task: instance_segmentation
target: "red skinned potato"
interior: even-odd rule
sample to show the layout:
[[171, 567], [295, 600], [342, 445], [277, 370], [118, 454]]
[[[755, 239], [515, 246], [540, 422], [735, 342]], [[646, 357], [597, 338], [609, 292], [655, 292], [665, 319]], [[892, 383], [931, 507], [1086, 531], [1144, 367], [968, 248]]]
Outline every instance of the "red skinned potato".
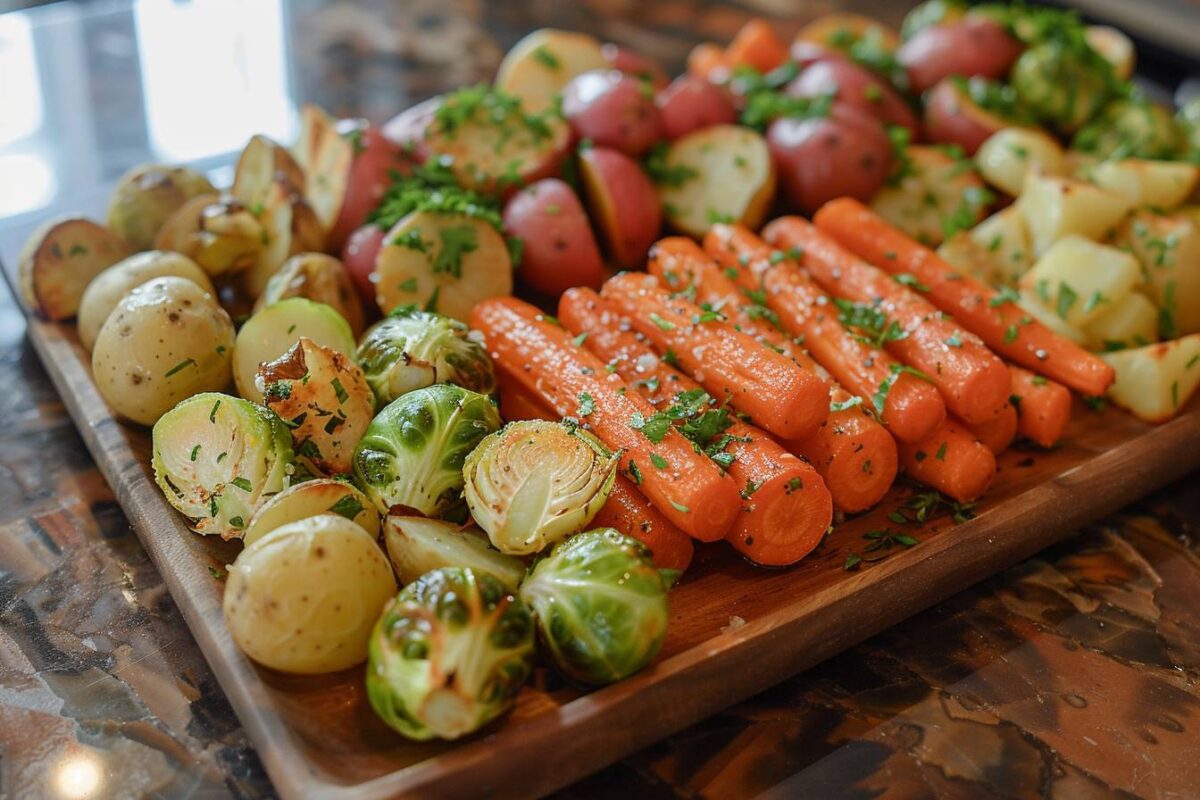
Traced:
[[613, 69], [640, 79], [648, 81], [655, 90], [660, 90], [668, 84], [668, 77], [664, 68], [655, 60], [632, 50], [613, 43], [605, 43], [601, 49], [601, 55]]
[[860, 108], [884, 123], [898, 125], [907, 129], [914, 138], [918, 132], [917, 117], [901, 97], [890, 85], [866, 68], [841, 58], [832, 57], [820, 60], [807, 67], [786, 88], [786, 93], [792, 96], [810, 98], [833, 94], [835, 102]]
[[779, 118], [769, 126], [766, 137], [782, 183], [792, 204], [806, 213], [811, 213], [833, 198], [847, 195], [866, 201], [884, 184], [890, 169], [893, 156], [891, 143], [882, 123], [857, 107], [836, 103], [825, 118]]
[[924, 92], [948, 76], [957, 75], [966, 77], [981, 76], [991, 79], [1003, 78], [1022, 51], [1022, 45], [1015, 39], [996, 21], [980, 16], [968, 16], [950, 24], [932, 26], [921, 31], [903, 44], [897, 52], [897, 59], [907, 72], [912, 89], [917, 92]]
[[579, 156], [580, 172], [585, 196], [610, 258], [622, 267], [640, 266], [644, 262], [649, 247], [659, 235], [662, 223], [662, 213], [655, 187], [638, 163], [617, 150], [601, 147], [583, 149]]
[[724, 89], [691, 74], [682, 74], [657, 96], [656, 103], [660, 114], [662, 135], [667, 139], [674, 141], [696, 130], [719, 124], [734, 124], [737, 120], [737, 112], [729, 95]]
[[342, 252], [342, 261], [350, 275], [359, 294], [369, 307], [373, 307], [376, 300], [375, 282], [372, 277], [375, 270], [376, 260], [386, 232], [376, 224], [366, 224], [354, 231], [348, 238]]
[[599, 249], [589, 225], [588, 218], [577, 196], [568, 184], [556, 178], [539, 180], [511, 197], [505, 207], [503, 217], [505, 230], [523, 240], [523, 253], [518, 275], [522, 282], [543, 295], [556, 296], [572, 286], [587, 286], [597, 290], [602, 282], [603, 264]]
[[339, 214], [328, 236], [327, 247], [335, 251], [343, 246], [354, 231], [364, 223], [367, 217], [378, 205], [392, 181], [392, 171], [402, 170], [407, 166], [399, 148], [386, 138], [378, 127], [363, 120], [346, 120], [352, 126], [338, 125], [338, 132], [349, 138], [354, 148], [354, 156], [349, 169], [346, 191]]
[[614, 148], [628, 155], [637, 156], [644, 152], [661, 137], [661, 121], [651, 93], [639, 79], [616, 70], [594, 70], [579, 75], [572, 79], [564, 89], [562, 105], [563, 115], [580, 138], [591, 140], [595, 145]]
[[959, 145], [967, 155], [973, 156], [985, 140], [1000, 130], [1011, 127], [1014, 123], [980, 106], [974, 102], [959, 80], [948, 78], [938, 83], [924, 98], [923, 125], [926, 137], [930, 142]]
[[425, 132], [432, 121], [440, 100], [438, 96], [426, 100], [401, 112], [381, 126], [382, 135], [390, 142], [415, 161], [422, 162], [427, 158], [430, 152], [424, 143]]
[[791, 60], [795, 62], [802, 69], [820, 61], [831, 58], [845, 59], [844, 53], [824, 44], [801, 38], [796, 38], [792, 43], [789, 51]]

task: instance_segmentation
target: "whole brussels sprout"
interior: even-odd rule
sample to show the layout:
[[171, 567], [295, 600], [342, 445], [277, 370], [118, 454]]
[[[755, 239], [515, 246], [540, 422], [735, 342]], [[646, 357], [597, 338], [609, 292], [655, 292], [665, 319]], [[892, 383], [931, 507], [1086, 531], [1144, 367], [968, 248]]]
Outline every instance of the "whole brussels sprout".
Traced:
[[465, 498], [473, 517], [499, 551], [513, 555], [529, 555], [585, 528], [604, 504], [615, 480], [618, 456], [607, 449], [595, 436], [572, 425], [541, 420], [513, 422], [485, 438], [467, 458], [464, 466]]
[[189, 168], [150, 164], [145, 164], [130, 170], [118, 182], [110, 199], [108, 211], [108, 225], [111, 230], [139, 250], [151, 249], [161, 227], [186, 201], [198, 195], [212, 194], [217, 191], [203, 175]]
[[1168, 109], [1140, 98], [1114, 101], [1106, 106], [1097, 117], [1078, 131], [1072, 142], [1075, 149], [1105, 158], [1121, 158], [1172, 159], [1179, 155], [1181, 148], [1181, 131]]
[[358, 444], [354, 456], [354, 474], [380, 512], [385, 514], [396, 505], [412, 508], [427, 516], [443, 515], [462, 504], [463, 468], [466, 457], [484, 437], [501, 427], [496, 405], [486, 396], [449, 384], [436, 384], [406, 394], [387, 405], [373, 420]]
[[621, 680], [646, 666], [660, 650], [668, 625], [667, 585], [662, 575], [653, 565], [649, 551], [641, 543], [609, 527], [582, 533], [556, 545], [548, 557], [538, 561], [520, 587], [520, 596], [534, 612], [540, 637], [557, 667], [570, 678], [590, 684], [604, 684]]
[[366, 684], [369, 701], [377, 714], [393, 729], [412, 740], [454, 739], [480, 728], [509, 709], [531, 671], [534, 652], [533, 623], [527, 607], [493, 576], [466, 568], [447, 567], [431, 571], [403, 589], [378, 620], [370, 640]]
[[1069, 47], [1067, 42], [1051, 40], [1036, 45], [1025, 51], [1014, 64], [1010, 77], [1021, 103], [1038, 118], [1065, 132], [1075, 131], [1095, 115], [1108, 99], [1113, 81], [1111, 66], [1097, 53], [1081, 43]]
[[468, 327], [458, 320], [439, 314], [418, 310], [413, 307], [401, 307], [374, 326], [366, 333], [355, 355], [381, 405], [386, 404], [407, 392], [437, 383], [452, 383], [482, 394], [492, 394], [495, 390], [495, 380], [491, 362], [481, 344], [468, 337]]

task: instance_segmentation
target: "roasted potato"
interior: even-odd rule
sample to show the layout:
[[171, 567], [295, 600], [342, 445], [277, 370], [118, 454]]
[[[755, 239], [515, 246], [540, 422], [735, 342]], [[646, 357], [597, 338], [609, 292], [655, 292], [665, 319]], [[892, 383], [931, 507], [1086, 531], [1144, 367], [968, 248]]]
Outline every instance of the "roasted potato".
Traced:
[[899, 48], [895, 57], [906, 70], [911, 88], [916, 92], [923, 92], [951, 75], [965, 77], [980, 76], [990, 79], [999, 79], [1005, 76], [1022, 51], [1022, 46], [1000, 23], [982, 16], [968, 16], [958, 20], [925, 28], [914, 35]]
[[894, 225], [925, 244], [935, 246], [943, 241], [948, 231], [969, 229], [983, 218], [991, 198], [968, 161], [957, 159], [938, 148], [927, 146], [909, 146], [907, 150], [907, 167], [896, 181], [878, 191], [870, 201], [871, 208]]
[[21, 296], [28, 308], [42, 318], [55, 321], [66, 320], [76, 315], [85, 288], [98, 274], [130, 254], [131, 248], [126, 242], [95, 222], [78, 217], [49, 221], [35, 231], [27, 241], [18, 259], [18, 273]]
[[356, 348], [354, 335], [345, 319], [330, 306], [299, 297], [291, 297], [279, 301], [253, 314], [242, 326], [237, 335], [233, 365], [234, 377], [239, 395], [252, 402], [263, 403], [263, 395], [256, 382], [259, 367], [264, 363], [275, 361], [290, 350], [302, 337], [346, 355], [352, 355]]
[[1103, 354], [1101, 357], [1116, 370], [1116, 380], [1108, 392], [1109, 399], [1149, 422], [1162, 422], [1174, 416], [1189, 400], [1200, 384], [1200, 334], [1193, 334], [1181, 338], [1137, 348]]
[[264, 229], [249, 209], [233, 198], [214, 195], [201, 195], [186, 202], [161, 227], [155, 241], [155, 249], [180, 253], [190, 258], [212, 276], [216, 276], [247, 269], [256, 264], [263, 250]]
[[255, 313], [284, 298], [301, 297], [330, 306], [345, 318], [356, 336], [364, 330], [364, 312], [361, 300], [348, 271], [340, 260], [322, 253], [307, 252], [291, 256], [269, 280], [263, 292], [259, 295], [254, 307]]
[[1092, 348], [1108, 351], [1133, 347], [1139, 347], [1158, 341], [1158, 310], [1146, 296], [1137, 291], [1128, 293], [1123, 299], [1112, 304], [1098, 317], [1090, 321], [1085, 327], [1084, 332], [1089, 338], [1089, 344]]
[[662, 126], [659, 112], [652, 95], [637, 78], [612, 69], [585, 72], [572, 79], [564, 89], [561, 111], [578, 137], [591, 140], [595, 145], [613, 148], [633, 157], [641, 155], [662, 137]]
[[273, 530], [286, 524], [324, 514], [335, 514], [358, 524], [374, 539], [379, 536], [381, 527], [380, 515], [368, 498], [348, 480], [330, 478], [315, 478], [290, 486], [272, 497], [256, 511], [243, 535], [243, 544], [247, 547]]
[[1076, 329], [1082, 328], [1115, 304], [1122, 302], [1131, 291], [1142, 283], [1142, 275], [1136, 259], [1127, 252], [1097, 243], [1080, 235], [1068, 235], [1056, 241], [1018, 282], [1022, 290], [1033, 293], [1046, 308], [1055, 311], [1059, 317]]
[[991, 185], [1014, 197], [1020, 194], [1027, 174], [1032, 169], [1046, 175], [1064, 175], [1066, 171], [1063, 149], [1057, 140], [1039, 129], [1020, 127], [1007, 127], [994, 133], [982, 143], [975, 155], [976, 165], [983, 178]]
[[679, 76], [657, 95], [656, 104], [659, 108], [663, 137], [673, 141], [697, 130], [716, 125], [731, 125], [737, 122], [738, 115], [728, 91], [696, 76], [685, 74]]
[[134, 422], [149, 426], [181, 400], [202, 392], [223, 390], [230, 381], [235, 329], [227, 313], [198, 284], [180, 277], [160, 277], [136, 287], [119, 302], [99, 331], [92, 354], [93, 375], [99, 391], [115, 412]]
[[919, 134], [917, 118], [912, 110], [890, 83], [864, 66], [841, 58], [827, 58], [816, 62], [804, 69], [785, 89], [786, 94], [797, 97], [814, 98], [831, 95], [838, 104], [855, 106], [888, 125], [898, 125], [907, 129], [914, 138]]
[[1036, 256], [1044, 253], [1056, 241], [1073, 233], [1091, 239], [1102, 238], [1124, 218], [1130, 207], [1128, 201], [1119, 194], [1102, 189], [1088, 182], [1069, 178], [1030, 173], [1026, 178], [1016, 204], [1025, 218]]
[[[504, 209], [504, 227], [507, 232], [520, 238], [524, 245], [518, 276], [523, 283], [541, 294], [556, 296], [572, 286], [588, 286], [597, 290], [603, 279], [603, 261], [586, 213], [579, 199], [569, 185], [556, 178], [548, 178], [535, 183], [510, 198]], [[658, 207], [656, 197], [651, 197], [654, 208]]]
[[1172, 210], [1184, 202], [1196, 187], [1200, 169], [1196, 165], [1178, 161], [1160, 161], [1130, 158], [1126, 159], [1101, 161], [1087, 171], [1087, 177], [1098, 186], [1123, 196], [1132, 208], [1151, 208], [1162, 211]]
[[579, 156], [580, 175], [583, 191], [610, 260], [623, 267], [639, 266], [644, 261], [649, 247], [658, 236], [662, 225], [662, 210], [653, 184], [637, 162], [620, 152], [609, 148], [593, 147], [582, 151]]
[[138, 251], [152, 248], [160, 228], [185, 202], [197, 196], [214, 194], [216, 190], [204, 176], [189, 168], [147, 164], [133, 168], [119, 179], [110, 198], [108, 210], [108, 227]]
[[700, 237], [717, 221], [737, 222], [755, 229], [761, 224], [775, 196], [776, 174], [767, 141], [753, 130], [738, 125], [714, 125], [693, 132], [673, 142], [667, 152], [665, 161], [667, 169], [679, 175], [680, 180], [658, 184], [658, 196], [667, 219], [672, 226], [690, 235]]
[[1147, 210], [1134, 212], [1117, 230], [1116, 242], [1130, 251], [1140, 264], [1146, 283], [1145, 292], [1159, 310], [1160, 332], [1165, 339], [1200, 331], [1200, 219], [1184, 210], [1168, 215], [1161, 215]]
[[320, 473], [326, 475], [348, 474], [352, 471], [354, 450], [374, 415], [375, 397], [360, 367], [348, 356], [302, 336], [290, 349], [276, 360], [259, 365], [254, 383], [266, 403], [290, 428], [296, 454]]
[[498, 68], [495, 84], [498, 89], [520, 99], [522, 105], [528, 112], [539, 113], [552, 107], [568, 82], [577, 75], [590, 70], [603, 69], [609, 66], [600, 42], [588, 34], [551, 29], [539, 29], [528, 34], [507, 53]]
[[992, 281], [997, 285], [1014, 285], [1034, 262], [1033, 248], [1025, 218], [1016, 207], [1011, 205], [982, 221], [970, 231], [970, 238], [987, 253], [992, 263]]
[[111, 266], [95, 278], [84, 292], [79, 308], [77, 331], [81, 343], [90, 353], [102, 326], [118, 303], [134, 289], [154, 278], [172, 276], [190, 280], [212, 296], [216, 296], [214, 288], [206, 273], [192, 260], [178, 253], [155, 250], [137, 253]]

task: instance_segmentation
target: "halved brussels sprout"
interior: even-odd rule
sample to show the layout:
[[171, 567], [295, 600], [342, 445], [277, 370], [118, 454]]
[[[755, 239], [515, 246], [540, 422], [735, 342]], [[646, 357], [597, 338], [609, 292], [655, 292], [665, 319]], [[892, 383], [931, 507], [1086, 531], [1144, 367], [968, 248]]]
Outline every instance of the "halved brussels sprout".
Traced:
[[393, 515], [388, 517], [385, 526], [385, 542], [390, 559], [402, 584], [411, 583], [427, 572], [442, 567], [468, 567], [479, 573], [488, 573], [496, 576], [511, 590], [515, 591], [526, 572], [525, 564], [519, 559], [502, 554], [491, 547], [485, 535], [477, 529], [464, 529], [455, 523], [422, 517]]
[[307, 337], [318, 344], [349, 356], [354, 352], [355, 342], [353, 333], [347, 321], [331, 306], [291, 296], [253, 314], [242, 326], [236, 338], [233, 359], [234, 380], [239, 394], [246, 399], [260, 403], [265, 399], [256, 384], [256, 375], [261, 364], [279, 359], [302, 337]]
[[201, 534], [218, 534], [224, 539], [240, 538], [256, 510], [272, 495], [282, 490], [293, 455], [288, 428], [272, 411], [244, 400], [219, 393], [201, 393], [181, 402], [157, 420], [152, 431], [152, 463], [155, 479], [169, 503], [188, 519], [190, 528]]
[[541, 420], [513, 422], [485, 438], [466, 460], [464, 467], [464, 495], [472, 516], [487, 533], [493, 545], [502, 552], [514, 555], [530, 555], [585, 528], [605, 503], [615, 478], [619, 455], [611, 452], [593, 435], [572, 425]]
[[379, 412], [358, 444], [354, 458], [354, 472], [360, 484], [382, 514], [386, 514], [394, 506], [408, 507], [428, 516], [442, 515], [460, 506], [463, 484], [463, 465], [467, 456], [484, 437], [501, 427], [496, 405], [487, 396], [449, 384], [436, 384], [402, 395]]
[[436, 313], [421, 311], [411, 307], [401, 307], [375, 325], [366, 333], [355, 355], [381, 405], [386, 404], [407, 392], [438, 383], [452, 383], [482, 394], [492, 394], [495, 390], [495, 380], [491, 362], [481, 344], [470, 338], [467, 326], [458, 320]]
[[525, 605], [494, 576], [464, 568], [445, 568], [431, 571], [403, 589], [384, 612], [371, 635], [366, 680], [367, 693], [373, 709], [391, 727], [411, 740], [454, 739], [476, 730], [509, 709], [531, 670], [534, 651], [533, 622]]
[[520, 596], [534, 612], [541, 639], [556, 665], [566, 676], [592, 685], [616, 682], [642, 669], [657, 655], [666, 634], [668, 619], [667, 586], [661, 573], [654, 568], [649, 551], [638, 541], [609, 528], [581, 533], [555, 546], [550, 555], [537, 563], [520, 587]]

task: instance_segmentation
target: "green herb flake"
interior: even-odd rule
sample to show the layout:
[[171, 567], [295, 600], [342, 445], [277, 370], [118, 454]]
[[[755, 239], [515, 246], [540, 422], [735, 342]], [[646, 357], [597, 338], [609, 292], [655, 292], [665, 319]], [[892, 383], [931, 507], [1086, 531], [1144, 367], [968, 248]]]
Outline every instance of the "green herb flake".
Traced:
[[1071, 286], [1064, 282], [1060, 281], [1056, 304], [1056, 313], [1061, 319], [1066, 320], [1069, 312], [1078, 299], [1078, 295]]
[[666, 331], [670, 331], [675, 330], [676, 326], [674, 323], [664, 319], [655, 312], [651, 312], [649, 319], [654, 324], [661, 330]]
[[672, 507], [677, 511], [681, 513], [689, 513], [689, 508], [684, 505], [672, 500], [673, 501], [669, 501]]
[[898, 283], [919, 292], [926, 293], [930, 291], [930, 287], [917, 279], [917, 277], [909, 273], [900, 273], [894, 276], [894, 280]]
[[944, 461], [947, 453], [948, 447], [948, 442], [943, 441], [939, 447], [935, 455], [935, 458], [940, 461]]
[[657, 453], [651, 453], [650, 459], [653, 466], [660, 470], [664, 470], [668, 468], [668, 461]]
[[352, 521], [365, 509], [361, 503], [354, 495], [348, 494], [342, 497], [327, 510], [331, 512]]
[[596, 405], [594, 398], [589, 392], [581, 392], [578, 396], [578, 416], [582, 418], [591, 414], [595, 411]]
[[536, 61], [551, 70], [557, 71], [561, 66], [561, 59], [543, 45], [534, 49], [531, 54]]
[[401, 247], [423, 253], [428, 253], [428, 243], [421, 236], [420, 230], [415, 228], [393, 238], [392, 244]]
[[165, 373], [164, 377], [169, 378], [188, 367], [196, 364], [195, 360], [192, 357], [180, 362]]
[[215, 423], [215, 417], [220, 406], [222, 401], [219, 399], [215, 401], [215, 402], [210, 412], [209, 419], [211, 423]]
[[1005, 344], [1011, 344], [1017, 340], [1019, 333], [1017, 326], [1014, 324], [1009, 324], [1006, 329], [1003, 340]]
[[335, 394], [339, 403], [344, 403], [349, 398], [349, 394], [344, 388], [339, 378], [334, 378], [331, 383], [331, 385], [335, 392]]
[[1016, 291], [1009, 287], [1003, 287], [990, 299], [988, 305], [992, 308], [996, 308], [1007, 303], [1011, 303], [1015, 304], [1019, 301], [1020, 297]]
[[641, 472], [636, 463], [631, 459], [628, 466], [628, 471], [631, 479], [635, 485], [641, 485], [643, 480]]
[[191, 449], [189, 459], [192, 462], [196, 462], [201, 448], [201, 444], [197, 444]]
[[253, 487], [250, 481], [243, 477], [236, 477], [230, 481], [230, 484], [244, 491], [248, 492], [252, 491]]

